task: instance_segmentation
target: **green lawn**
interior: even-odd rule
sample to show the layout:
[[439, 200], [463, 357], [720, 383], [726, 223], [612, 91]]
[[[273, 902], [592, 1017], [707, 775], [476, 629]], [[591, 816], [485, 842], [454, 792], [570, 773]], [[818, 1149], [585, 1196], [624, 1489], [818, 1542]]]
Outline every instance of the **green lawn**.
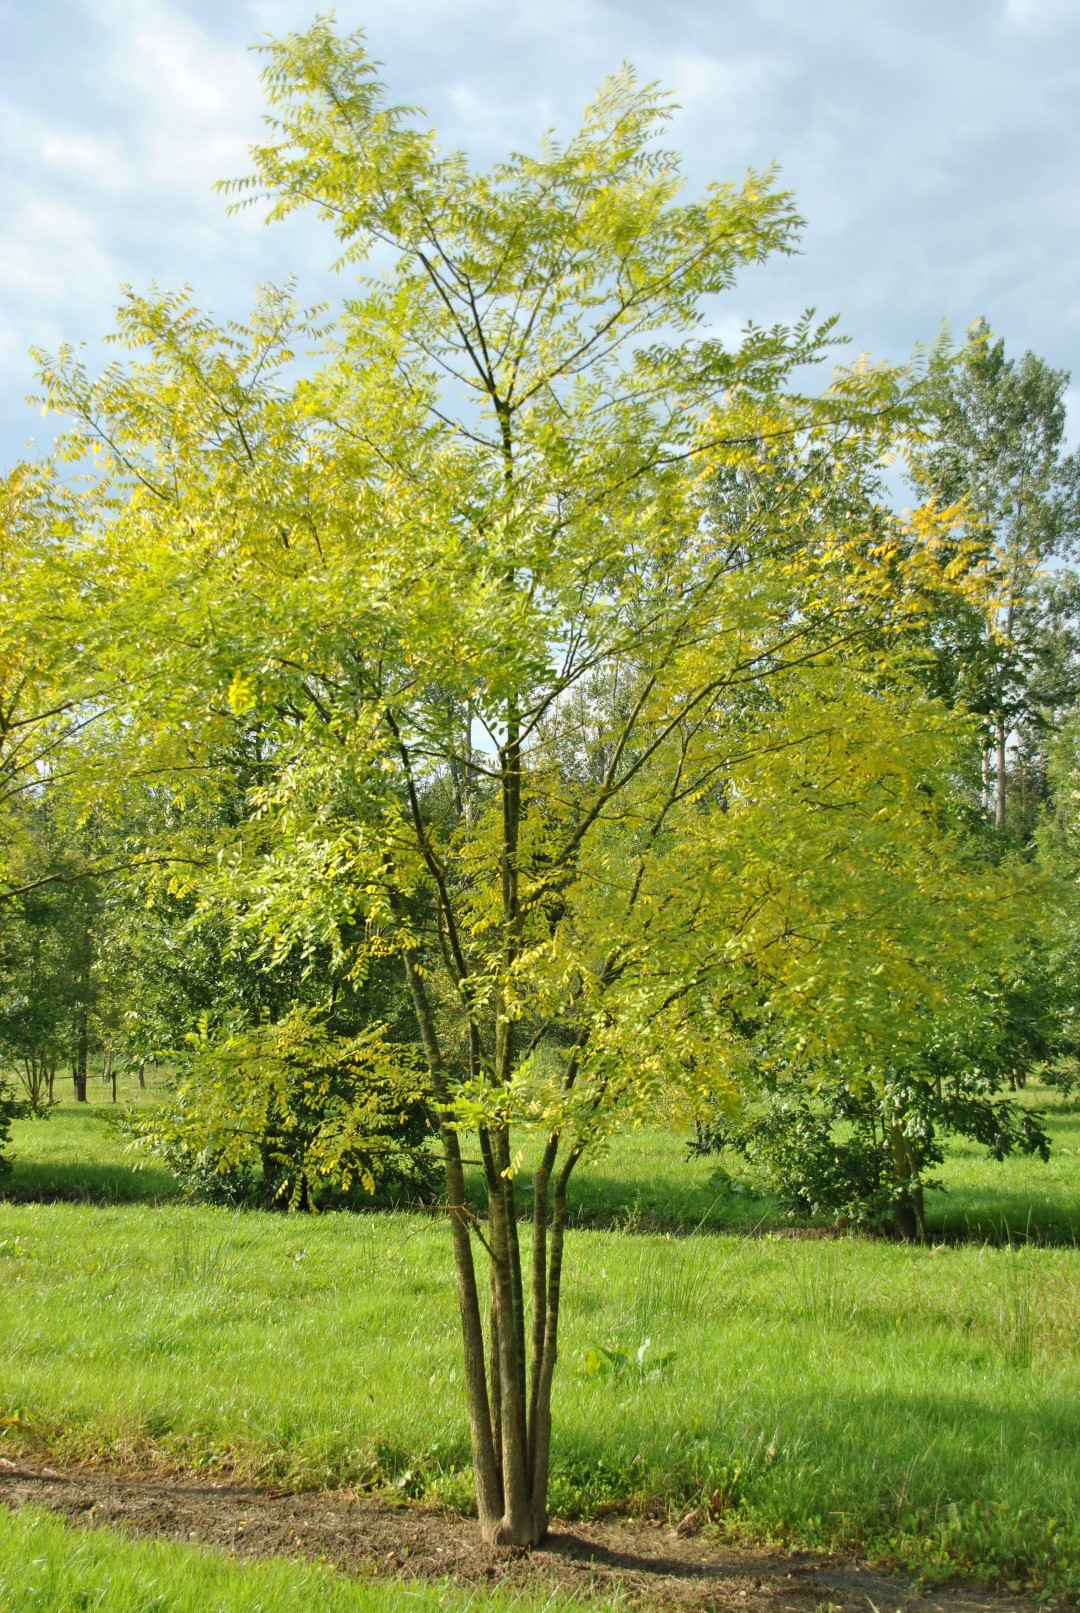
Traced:
[[[578, 1173], [572, 1193], [565, 1322], [558, 1379], [553, 1504], [573, 1513], [610, 1504], [676, 1508], [717, 1491], [732, 1529], [818, 1546], [855, 1547], [929, 1572], [972, 1567], [1003, 1580], [1080, 1589], [1080, 1255], [1080, 1104], [1036, 1087], [1023, 1096], [1043, 1109], [1054, 1141], [1053, 1159], [987, 1162], [968, 1146], [955, 1146], [942, 1173], [948, 1192], [930, 1195], [931, 1226], [969, 1241], [920, 1250], [855, 1239], [794, 1239], [745, 1173], [718, 1179], [714, 1160], [687, 1160], [685, 1138], [646, 1131], [622, 1139]], [[16, 1165], [0, 1215], [0, 1447], [220, 1471], [311, 1486], [358, 1481], [467, 1505], [470, 1498], [455, 1305], [445, 1227], [438, 1213], [298, 1218], [185, 1206], [167, 1172], [131, 1153], [111, 1126], [112, 1104], [63, 1102], [48, 1120], [19, 1122], [12, 1142]], [[122, 1098], [160, 1102], [161, 1085], [140, 1094], [131, 1082]], [[606, 1348], [631, 1357], [629, 1368], [607, 1368]], [[757, 1238], [708, 1235], [757, 1230]]]
[[1021, 1101], [1039, 1110], [1052, 1140], [1051, 1160], [1013, 1156], [999, 1163], [989, 1159], [972, 1143], [954, 1140], [940, 1174], [947, 1192], [928, 1195], [928, 1219], [932, 1228], [949, 1234], [994, 1239], [1031, 1236], [1046, 1242], [1080, 1246], [1080, 1093], [1068, 1100], [1055, 1090], [1035, 1086], [1021, 1095]]
[[[966, 1568], [1080, 1591], [1080, 1271], [1074, 1251], [970, 1245], [933, 1250], [851, 1240], [740, 1239], [577, 1232], [569, 1237], [566, 1312], [555, 1405], [554, 1506], [573, 1513], [616, 1502], [672, 1508], [718, 1491], [736, 1529], [817, 1546], [856, 1547], [922, 1569]], [[470, 1496], [453, 1284], [443, 1221], [398, 1214], [301, 1218], [176, 1206], [55, 1205], [0, 1205], [0, 1355], [4, 1364], [1, 1448], [43, 1449], [53, 1456], [182, 1465], [314, 1486], [360, 1480], [465, 1504]], [[634, 1355], [647, 1339], [642, 1369], [593, 1371], [601, 1346]]]
[[[445, 1584], [424, 1584], [390, 1580], [378, 1583], [356, 1582], [321, 1566], [297, 1560], [237, 1562], [207, 1550], [158, 1541], [131, 1540], [110, 1531], [71, 1528], [42, 1510], [27, 1508], [13, 1514], [0, 1507], [0, 1606], [12, 1613], [216, 1613], [289, 1613], [318, 1609], [320, 1613], [471, 1613], [553, 1613], [572, 1604], [546, 1596], [538, 1601], [501, 1594], [490, 1595]], [[611, 1603], [591, 1599], [589, 1613], [602, 1613]]]
[[[639, 1131], [617, 1139], [601, 1157], [583, 1162], [571, 1182], [570, 1213], [572, 1223], [633, 1231], [769, 1231], [787, 1225], [770, 1195], [759, 1192], [748, 1169], [733, 1157], [688, 1159], [686, 1136], [659, 1131]], [[998, 1162], [987, 1160], [973, 1144], [954, 1141], [940, 1175], [947, 1190], [928, 1194], [928, 1223], [933, 1233], [995, 1241], [1029, 1237], [1048, 1243], [1080, 1245], [1080, 1098], [1067, 1099], [1055, 1090], [1035, 1086], [1021, 1097], [1041, 1112], [1053, 1142], [1051, 1161], [1017, 1157]], [[91, 1104], [77, 1105], [66, 1094], [47, 1120], [26, 1120], [14, 1125], [11, 1151], [15, 1168], [2, 1189], [8, 1198], [35, 1200], [57, 1198], [100, 1202], [156, 1201], [179, 1196], [176, 1182], [154, 1159], [129, 1148], [110, 1122], [126, 1103], [161, 1102], [165, 1077], [151, 1075], [149, 1089], [141, 1094], [130, 1075], [121, 1083], [119, 1106], [107, 1101], [108, 1089], [94, 1081]], [[529, 1205], [528, 1176], [522, 1178], [523, 1205]], [[478, 1175], [472, 1184], [478, 1204], [482, 1201]]]
[[[735, 1155], [689, 1160], [685, 1137], [657, 1131], [622, 1136], [598, 1162], [583, 1161], [571, 1188], [571, 1216], [582, 1222], [634, 1229], [767, 1231], [787, 1225], [771, 1195], [757, 1191], [752, 1173]], [[1019, 1099], [1040, 1112], [1052, 1140], [1051, 1161], [1017, 1155], [997, 1163], [973, 1144], [952, 1138], [944, 1165], [937, 1173], [944, 1190], [927, 1194], [927, 1221], [931, 1234], [1005, 1242], [1016, 1238], [1080, 1246], [1080, 1097], [1066, 1098], [1056, 1089], [1032, 1085]]]

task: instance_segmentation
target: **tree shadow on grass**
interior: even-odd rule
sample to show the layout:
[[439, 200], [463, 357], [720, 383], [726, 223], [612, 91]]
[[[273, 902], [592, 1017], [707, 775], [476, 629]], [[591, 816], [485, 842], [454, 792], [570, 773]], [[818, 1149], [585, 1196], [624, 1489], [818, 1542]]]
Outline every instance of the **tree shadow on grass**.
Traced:
[[19, 1202], [128, 1203], [175, 1199], [181, 1190], [174, 1177], [155, 1160], [127, 1152], [126, 1141], [112, 1123], [120, 1111], [109, 1105], [64, 1103], [53, 1108], [45, 1117], [16, 1121], [8, 1151], [12, 1169], [0, 1182], [0, 1199]]
[[1080, 1190], [1065, 1191], [1056, 1183], [1052, 1193], [963, 1189], [952, 1195], [935, 1193], [929, 1196], [927, 1208], [928, 1235], [932, 1241], [959, 1242], [982, 1242], [1004, 1245], [1030, 1242], [1043, 1245], [1073, 1247], [1080, 1245]]
[[170, 1174], [159, 1168], [74, 1162], [70, 1164], [21, 1160], [16, 1157], [11, 1174], [0, 1185], [0, 1200], [8, 1202], [60, 1202], [100, 1204], [153, 1203], [176, 1199], [181, 1196], [180, 1186]]

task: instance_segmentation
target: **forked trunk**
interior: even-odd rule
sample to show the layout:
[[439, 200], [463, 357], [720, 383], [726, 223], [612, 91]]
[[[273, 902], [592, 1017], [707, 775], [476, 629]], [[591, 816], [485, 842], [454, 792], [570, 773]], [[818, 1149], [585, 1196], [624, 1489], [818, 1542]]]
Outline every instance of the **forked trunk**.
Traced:
[[[480, 1145], [486, 1168], [491, 1169], [486, 1224], [481, 1224], [465, 1201], [459, 1137], [452, 1128], [443, 1127], [447, 1190], [463, 1334], [466, 1389], [481, 1535], [489, 1544], [526, 1547], [540, 1543], [548, 1529], [547, 1494], [550, 1461], [551, 1391], [555, 1364], [565, 1218], [566, 1183], [575, 1159], [568, 1158], [549, 1197], [550, 1177], [558, 1139], [552, 1139], [534, 1178], [535, 1195], [532, 1230], [531, 1317], [526, 1312], [519, 1231], [507, 1133], [480, 1133]], [[474, 1255], [474, 1234], [485, 1250], [489, 1280], [488, 1329], [485, 1337]]]
[[[488, 1192], [486, 1223], [467, 1203], [460, 1136], [453, 1121], [434, 1018], [421, 976], [406, 953], [405, 966], [440, 1118], [447, 1200], [464, 1348], [464, 1373], [479, 1522], [483, 1540], [493, 1545], [527, 1547], [541, 1542], [548, 1528], [547, 1499], [551, 1428], [550, 1399], [556, 1355], [567, 1182], [578, 1156], [571, 1150], [548, 1196], [560, 1139], [551, 1137], [534, 1179], [533, 1241], [530, 1292], [532, 1316], [526, 1314], [518, 1220], [508, 1132], [481, 1129], [478, 1135]], [[486, 1253], [489, 1282], [487, 1337], [474, 1256], [474, 1237]]]

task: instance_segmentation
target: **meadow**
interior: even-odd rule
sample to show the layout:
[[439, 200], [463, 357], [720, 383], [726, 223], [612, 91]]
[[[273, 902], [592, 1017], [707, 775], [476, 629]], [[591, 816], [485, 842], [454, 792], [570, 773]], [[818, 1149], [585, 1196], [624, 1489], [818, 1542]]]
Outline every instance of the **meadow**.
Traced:
[[[788, 1224], [769, 1194], [761, 1191], [746, 1168], [735, 1158], [691, 1158], [684, 1133], [643, 1129], [617, 1138], [602, 1155], [584, 1160], [571, 1180], [568, 1215], [576, 1226], [628, 1231], [757, 1233], [783, 1230]], [[967, 1139], [953, 1139], [940, 1176], [944, 1190], [927, 1194], [927, 1219], [930, 1236], [946, 1240], [1025, 1241], [1080, 1247], [1080, 1097], [1035, 1084], [1017, 1098], [1040, 1111], [1053, 1141], [1050, 1161], [1018, 1156], [995, 1162]], [[181, 1197], [177, 1183], [155, 1159], [131, 1148], [112, 1122], [131, 1105], [158, 1103], [167, 1088], [167, 1070], [149, 1071], [147, 1090], [140, 1090], [130, 1071], [121, 1076], [115, 1107], [105, 1083], [91, 1082], [89, 1104], [77, 1104], [59, 1087], [60, 1102], [47, 1119], [16, 1121], [12, 1136], [13, 1174], [3, 1183], [3, 1197], [20, 1201], [64, 1200], [100, 1203], [161, 1202]], [[477, 1205], [483, 1202], [478, 1172], [472, 1184]], [[523, 1205], [530, 1201], [527, 1175], [522, 1182]]]
[[[1080, 1195], [1076, 1105], [1037, 1090], [1030, 1101], [1051, 1100], [1055, 1161], [985, 1164], [961, 1150], [948, 1162], [949, 1193], [934, 1197], [935, 1225], [966, 1240], [911, 1247], [853, 1237], [793, 1236], [750, 1182], [718, 1185], [713, 1161], [686, 1161], [684, 1139], [648, 1134], [628, 1138], [582, 1175], [574, 1202], [556, 1401], [552, 1506], [568, 1517], [624, 1508], [674, 1517], [703, 1500], [730, 1535], [859, 1552], [930, 1575], [967, 1572], [1002, 1584], [1073, 1593], [1080, 1589], [1080, 1266], [1074, 1241]], [[0, 1451], [158, 1471], [195, 1471], [308, 1488], [356, 1484], [467, 1508], [471, 1500], [455, 1300], [445, 1224], [438, 1212], [299, 1217], [186, 1205], [160, 1169], [138, 1167], [108, 1124], [108, 1106], [62, 1105], [47, 1121], [21, 1122], [14, 1145], [20, 1161], [0, 1209]]]

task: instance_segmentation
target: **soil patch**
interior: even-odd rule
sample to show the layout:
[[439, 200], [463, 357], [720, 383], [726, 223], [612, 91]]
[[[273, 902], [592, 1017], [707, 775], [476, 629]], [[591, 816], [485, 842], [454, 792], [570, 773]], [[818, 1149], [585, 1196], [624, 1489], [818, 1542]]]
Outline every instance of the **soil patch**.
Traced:
[[190, 1480], [118, 1476], [85, 1467], [61, 1472], [32, 1463], [0, 1459], [0, 1500], [10, 1506], [41, 1504], [84, 1526], [117, 1526], [128, 1532], [204, 1544], [237, 1556], [302, 1555], [319, 1558], [356, 1575], [391, 1574], [408, 1579], [452, 1579], [466, 1584], [562, 1592], [580, 1596], [617, 1590], [634, 1604], [709, 1613], [738, 1609], [753, 1613], [1001, 1613], [1033, 1613], [1039, 1605], [953, 1587], [918, 1593], [906, 1582], [851, 1561], [728, 1546], [706, 1534], [681, 1532], [662, 1524], [619, 1519], [569, 1524], [557, 1522], [543, 1546], [529, 1553], [492, 1549], [481, 1543], [475, 1521], [408, 1504], [342, 1491], [298, 1494]]

